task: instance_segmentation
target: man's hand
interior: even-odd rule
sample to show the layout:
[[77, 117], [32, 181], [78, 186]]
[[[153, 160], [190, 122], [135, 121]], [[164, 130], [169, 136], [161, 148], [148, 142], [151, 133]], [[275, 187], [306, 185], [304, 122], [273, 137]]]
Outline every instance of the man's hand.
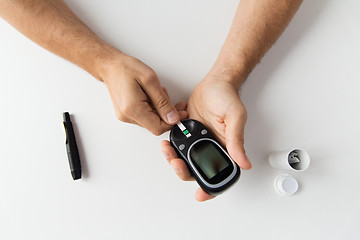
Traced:
[[142, 62], [121, 52], [105, 42], [87, 27], [70, 9], [63, 0], [35, 0], [31, 1], [13, 0], [0, 0], [0, 16], [6, 20], [25, 35], [50, 51], [65, 58], [81, 67], [98, 79], [105, 82], [111, 96], [118, 118], [123, 121], [139, 125], [147, 129], [154, 134], [158, 135], [166, 131], [181, 118], [187, 116], [185, 112], [178, 113], [167, 95], [166, 90], [162, 88], [154, 71]]
[[[233, 160], [243, 169], [251, 169], [251, 164], [245, 153], [244, 144], [244, 131], [247, 115], [246, 110], [240, 99], [237, 87], [232, 84], [232, 80], [222, 74], [209, 73], [202, 82], [198, 84], [191, 95], [187, 109], [190, 118], [201, 122], [214, 133], [217, 138], [227, 149]], [[179, 177], [185, 181], [193, 179], [184, 161], [178, 158], [177, 154], [168, 141], [161, 142], [161, 150]], [[199, 188], [194, 197], [199, 201], [203, 201], [214, 198]]]
[[[154, 71], [137, 59], [127, 56], [106, 43], [87, 27], [68, 7], [63, 0], [35, 0], [31, 1], [15, 0], [0, 0], [0, 16], [28, 37], [50, 51], [78, 65], [100, 80], [105, 82], [109, 90], [118, 118], [123, 121], [141, 125], [157, 135], [169, 129], [172, 124], [188, 115], [185, 111], [186, 104], [182, 102], [175, 109], [167, 96], [166, 89], [162, 88]], [[244, 80], [265, 53], [280, 35], [290, 21], [303, 0], [271, 0], [263, 1], [241, 0], [228, 36], [223, 46], [213, 69], [201, 83], [195, 89], [190, 99], [188, 108], [190, 117], [201, 121], [211, 129], [219, 139], [227, 148], [230, 154], [242, 168], [247, 169], [251, 167], [243, 147], [243, 137], [246, 118], [246, 111], [238, 95], [238, 90]], [[182, 179], [189, 180], [191, 177], [184, 164], [174, 153], [169, 144], [165, 142], [162, 148]], [[199, 190], [196, 196], [198, 200], [203, 201], [212, 197]], [[231, 77], [228, 73], [234, 73]]]
[[[188, 110], [190, 118], [198, 120], [205, 124], [216, 136], [219, 140], [227, 149], [230, 155], [242, 169], [250, 169], [251, 165], [245, 153], [244, 146], [244, 129], [246, 121], [246, 110], [239, 97], [238, 90], [249, 74], [261, 58], [281, 34], [294, 15], [301, 4], [302, 0], [271, 0], [263, 1], [241, 0], [230, 31], [213, 68], [201, 83], [195, 88], [189, 101]], [[193, 180], [184, 162], [178, 158], [174, 150], [166, 140], [161, 143], [163, 153], [173, 167], [180, 178], [184, 180]], [[213, 198], [201, 189], [198, 189], [195, 196], [198, 201], [204, 201]]]
[[109, 66], [105, 68], [104, 73], [102, 78], [108, 88], [118, 119], [122, 121], [139, 125], [147, 129], [155, 135], [159, 135], [171, 128], [171, 125], [176, 124], [179, 120], [187, 117], [186, 111], [178, 111], [172, 103], [167, 94], [166, 89], [162, 88], [156, 74], [153, 70], [138, 59], [120, 53], [118, 57], [110, 61]]

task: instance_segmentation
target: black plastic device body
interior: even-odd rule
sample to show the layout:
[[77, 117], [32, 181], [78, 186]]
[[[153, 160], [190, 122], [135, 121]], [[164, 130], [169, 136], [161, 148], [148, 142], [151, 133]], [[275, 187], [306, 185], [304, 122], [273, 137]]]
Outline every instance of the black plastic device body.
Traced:
[[66, 136], [66, 143], [65, 141], [66, 146], [69, 164], [72, 176], [74, 180], [81, 179], [82, 174], [82, 170], [81, 165], [79, 153], [77, 145], [74, 131], [69, 112], [64, 112], [63, 115], [63, 122], [65, 130]]
[[[200, 122], [192, 119], [188, 119], [181, 122], [187, 130], [181, 130], [176, 124], [170, 132], [170, 142], [180, 158], [184, 160], [192, 174], [202, 189], [210, 195], [216, 195], [220, 194], [236, 182], [240, 176], [240, 169], [236, 163], [231, 158], [227, 152], [208, 129]], [[191, 136], [187, 135], [188, 131]]]

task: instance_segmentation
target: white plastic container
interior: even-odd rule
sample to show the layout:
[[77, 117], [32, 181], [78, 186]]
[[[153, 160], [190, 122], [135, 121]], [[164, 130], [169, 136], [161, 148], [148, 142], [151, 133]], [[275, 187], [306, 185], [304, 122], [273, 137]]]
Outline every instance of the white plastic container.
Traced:
[[302, 171], [306, 170], [309, 167], [310, 163], [310, 157], [307, 152], [301, 149], [293, 149], [289, 151], [282, 151], [274, 152], [269, 155], [269, 162], [272, 167], [279, 169], [287, 170]]

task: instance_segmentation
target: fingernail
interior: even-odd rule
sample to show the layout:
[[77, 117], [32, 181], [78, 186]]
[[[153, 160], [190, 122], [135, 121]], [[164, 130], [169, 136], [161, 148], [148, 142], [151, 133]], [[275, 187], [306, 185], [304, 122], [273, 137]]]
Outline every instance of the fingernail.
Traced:
[[167, 118], [168, 122], [172, 124], [178, 122], [179, 120], [178, 114], [173, 110], [167, 114]]
[[177, 175], [178, 173], [179, 175], [180, 171], [179, 168], [174, 165], [172, 161], [170, 164]]
[[168, 153], [162, 152], [165, 158], [168, 159], [170, 158], [168, 157], [170, 157]]

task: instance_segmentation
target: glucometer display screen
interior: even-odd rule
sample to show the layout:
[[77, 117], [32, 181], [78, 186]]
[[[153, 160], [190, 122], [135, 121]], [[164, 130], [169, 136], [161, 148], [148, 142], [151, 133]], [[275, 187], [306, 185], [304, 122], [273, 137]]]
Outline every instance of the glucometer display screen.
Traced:
[[230, 162], [228, 161], [226, 156], [220, 148], [214, 143], [210, 141], [200, 141], [193, 146], [190, 151], [190, 156], [193, 161], [198, 165], [200, 169], [206, 176], [209, 180], [215, 176], [230, 165]]

